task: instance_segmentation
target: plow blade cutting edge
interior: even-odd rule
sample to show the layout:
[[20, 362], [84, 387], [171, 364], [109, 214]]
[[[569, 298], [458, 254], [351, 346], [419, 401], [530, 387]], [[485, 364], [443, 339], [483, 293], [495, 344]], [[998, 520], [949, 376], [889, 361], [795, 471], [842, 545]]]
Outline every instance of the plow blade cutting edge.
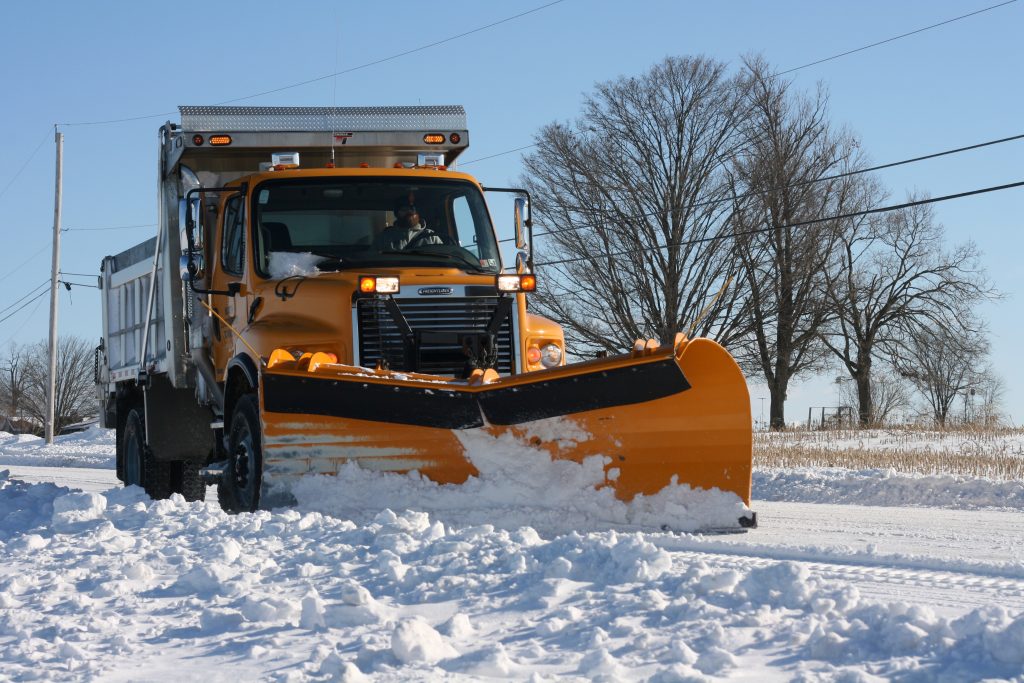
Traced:
[[[288, 484], [306, 474], [334, 474], [350, 460], [370, 470], [405, 472], [415, 470], [439, 484], [460, 484], [479, 474], [459, 437], [476, 430], [498, 438], [510, 432], [522, 446], [542, 450], [552, 458], [581, 462], [592, 456], [604, 457], [605, 480], [598, 485], [612, 487], [618, 500], [629, 501], [639, 494], [650, 496], [673, 484], [735, 493], [748, 507], [751, 501], [752, 428], [748, 390], [742, 373], [730, 354], [712, 340], [682, 340], [672, 348], [638, 348], [630, 354], [501, 378], [492, 372], [461, 380], [332, 364], [324, 353], [298, 360], [277, 351], [261, 374], [260, 407], [263, 435], [262, 506], [289, 502]], [[753, 513], [737, 521], [739, 526], [754, 526]]]

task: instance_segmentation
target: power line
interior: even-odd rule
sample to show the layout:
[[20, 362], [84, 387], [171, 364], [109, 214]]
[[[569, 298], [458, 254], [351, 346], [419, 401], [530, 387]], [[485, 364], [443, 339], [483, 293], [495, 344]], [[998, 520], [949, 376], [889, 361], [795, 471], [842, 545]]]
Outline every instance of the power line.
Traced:
[[[1001, 3], [915, 30], [866, 45], [841, 53], [817, 60], [806, 64], [782, 71], [777, 72], [772, 76], [778, 76], [790, 73], [819, 64], [846, 56], [904, 38], [976, 15], [1014, 3], [1017, 0], [1008, 0]], [[462, 166], [505, 155], [537, 146], [537, 142], [531, 145], [519, 147], [487, 156], [460, 163]]]
[[48, 285], [50, 280], [45, 280], [40, 284], [35, 287], [22, 297], [6, 307], [2, 309], [0, 309], [0, 313], [3, 313], [12, 308], [24, 300], [36, 293], [40, 288]]
[[34, 150], [29, 157], [23, 164], [17, 172], [8, 182], [0, 192], [0, 197], [2, 197], [32, 161], [42, 146], [50, 136], [50, 131], [48, 128], [47, 133]]
[[36, 300], [35, 306], [22, 323], [8, 338], [4, 340], [2, 346], [6, 346], [10, 342], [22, 331], [35, 314], [43, 300], [41, 297]]
[[150, 223], [148, 224], [140, 224], [117, 226], [81, 228], [80, 227], [64, 228], [61, 232], [82, 231], [99, 231], [120, 230], [142, 228], [155, 227], [156, 223]]
[[[379, 59], [346, 69], [296, 83], [216, 103], [220, 105], [229, 104], [284, 91], [361, 70], [448, 43], [453, 41], [500, 25], [543, 10], [561, 3], [566, 0], [554, 0], [543, 5], [455, 35]], [[127, 122], [173, 115], [176, 112], [163, 112], [161, 113], [107, 120], [64, 123], [57, 124], [63, 126], [78, 126], [101, 125]]]
[[31, 299], [15, 310], [4, 317], [0, 319], [0, 323], [2, 323], [9, 319], [25, 308], [30, 304], [43, 297], [48, 295], [50, 293], [47, 291], [43, 291]]
[[99, 285], [71, 282], [64, 280], [57, 280], [62, 284], [70, 291], [71, 287], [86, 287], [90, 288], [99, 289]]
[[32, 254], [19, 265], [0, 278], [0, 282], [10, 277], [29, 263], [33, 259], [47, 249], [51, 247], [50, 243], [45, 244]]
[[60, 271], [61, 275], [73, 276], [90, 277], [90, 278], [99, 277], [99, 275], [95, 273], [73, 273], [64, 271]]
[[778, 76], [790, 73], [819, 64], [846, 56], [891, 42], [926, 31], [973, 16], [1014, 3], [1017, 0], [1007, 0], [1007, 1], [921, 28], [866, 45], [821, 59], [774, 74]]
[[675, 243], [609, 253], [603, 253], [597, 256], [578, 257], [537, 263], [537, 266], [559, 265], [615, 256], [619, 256], [637, 252], [653, 251], [676, 247], [700, 244], [717, 240], [750, 235], [776, 230], [803, 227], [819, 223], [899, 210], [916, 206], [941, 202], [981, 194], [1015, 188], [1024, 186], [1024, 180], [1012, 183], [974, 190], [938, 197], [912, 201], [896, 205], [875, 208], [792, 223], [779, 226], [772, 226], [743, 231], [738, 231]]
[[[776, 192], [803, 186], [900, 166], [991, 146], [1024, 139], [1024, 133], [979, 143], [874, 166], [797, 182], [789, 185], [775, 187], [757, 191], [751, 191], [740, 195], [724, 198], [704, 201], [693, 204], [690, 208], [696, 208], [740, 200], [768, 192]], [[570, 232], [586, 228], [597, 227], [593, 224], [585, 224], [578, 226], [536, 233], [534, 237], [540, 237], [560, 232]], [[660, 215], [668, 211], [656, 211], [632, 216], [630, 218], [644, 218]], [[500, 240], [501, 243], [512, 242], [514, 238]]]
[[538, 146], [538, 142], [502, 152], [501, 152], [463, 162], [458, 162], [459, 167], [479, 162], [485, 160], [509, 154], [534, 147]]

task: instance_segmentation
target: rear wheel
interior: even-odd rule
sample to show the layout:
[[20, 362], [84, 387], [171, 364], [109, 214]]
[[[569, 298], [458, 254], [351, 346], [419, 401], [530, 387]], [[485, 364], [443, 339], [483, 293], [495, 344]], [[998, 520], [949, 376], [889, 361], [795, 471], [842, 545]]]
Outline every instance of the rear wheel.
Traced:
[[206, 484], [200, 476], [201, 465], [196, 462], [185, 461], [174, 464], [173, 491], [179, 493], [188, 501], [204, 501], [206, 494]]
[[170, 463], [158, 462], [154, 459], [153, 454], [145, 442], [144, 424], [140, 412], [136, 409], [131, 409], [126, 420], [123, 438], [122, 451], [124, 455], [123, 478], [125, 485], [137, 485], [142, 487], [152, 499], [166, 499], [172, 493]]
[[229, 450], [228, 463], [218, 487], [218, 497], [223, 509], [230, 512], [251, 512], [257, 510], [262, 476], [262, 458], [260, 425], [257, 398], [255, 394], [245, 394], [238, 398], [231, 417], [228, 441]]

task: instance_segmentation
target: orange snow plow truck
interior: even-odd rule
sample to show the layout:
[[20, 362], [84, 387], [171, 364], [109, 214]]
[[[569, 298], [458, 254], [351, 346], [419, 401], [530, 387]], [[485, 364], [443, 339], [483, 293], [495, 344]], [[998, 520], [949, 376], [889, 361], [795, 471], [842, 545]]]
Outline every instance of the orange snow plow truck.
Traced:
[[[640, 341], [623, 355], [567, 364], [562, 330], [556, 323], [529, 312], [530, 293], [536, 289], [528, 195], [520, 190], [485, 187], [455, 168], [469, 137], [462, 106], [306, 108], [181, 106], [181, 122], [160, 127], [158, 235], [103, 261], [100, 278], [104, 330], [95, 363], [104, 426], [116, 428], [118, 477], [158, 498], [177, 492], [189, 499], [203, 499], [207, 484], [217, 483], [220, 502], [229, 511], [248, 511], [290, 502], [289, 484], [305, 474], [336, 474], [346, 462], [381, 471], [416, 471], [441, 484], [459, 484], [478, 474], [459, 437], [468, 430], [512, 436], [524, 445], [570, 461], [603, 458], [606, 485], [624, 502], [678, 484], [731, 492], [750, 505], [752, 429], [746, 381], [733, 358], [713, 340], [678, 337], [671, 347]], [[504, 192], [513, 221], [508, 232], [518, 251], [506, 266], [483, 193]], [[748, 512], [735, 527], [753, 527], [756, 518]], [[573, 440], [537, 436], [557, 434], [569, 428]]]

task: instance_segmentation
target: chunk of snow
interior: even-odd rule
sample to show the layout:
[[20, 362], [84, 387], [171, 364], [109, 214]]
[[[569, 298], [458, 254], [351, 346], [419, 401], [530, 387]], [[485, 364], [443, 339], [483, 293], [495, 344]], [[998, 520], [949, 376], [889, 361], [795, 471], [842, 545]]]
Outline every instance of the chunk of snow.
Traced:
[[430, 664], [446, 659], [457, 657], [458, 653], [444, 638], [441, 634], [424, 621], [414, 618], [401, 621], [394, 629], [391, 640], [391, 648], [394, 655], [402, 662], [407, 664], [420, 662]]
[[320, 272], [316, 265], [324, 260], [324, 257], [307, 252], [279, 252], [273, 251], [269, 253], [268, 273], [272, 279], [278, 279], [301, 276], [308, 277], [317, 276]]

